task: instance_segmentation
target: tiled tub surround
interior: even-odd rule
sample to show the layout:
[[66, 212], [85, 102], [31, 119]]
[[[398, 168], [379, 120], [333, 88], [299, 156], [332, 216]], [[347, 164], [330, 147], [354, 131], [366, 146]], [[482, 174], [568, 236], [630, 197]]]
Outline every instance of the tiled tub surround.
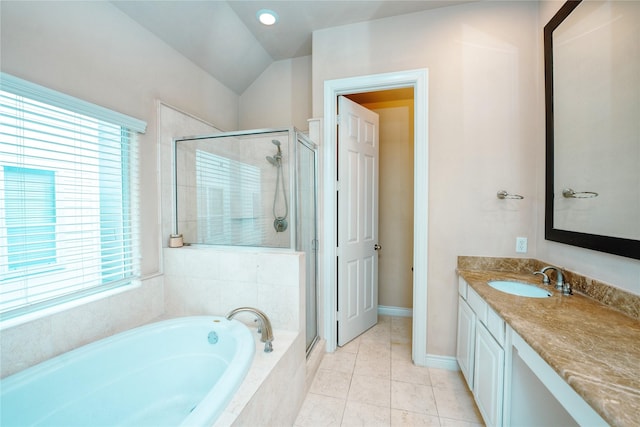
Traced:
[[[458, 257], [458, 273], [506, 322], [518, 334], [598, 413], [610, 424], [616, 426], [630, 426], [637, 425], [640, 412], [640, 322], [637, 317], [640, 299], [636, 296], [581, 277], [574, 273], [566, 272], [567, 281], [574, 285], [574, 295], [565, 297], [553, 288], [553, 272], [550, 286], [545, 288], [552, 293], [551, 297], [542, 299], [518, 297], [498, 291], [487, 285], [487, 281], [496, 279], [511, 280], [543, 286], [540, 277], [531, 274], [545, 265], [536, 260], [500, 258]], [[594, 297], [604, 297], [604, 304], [580, 293], [591, 292], [591, 288], [596, 289]]]
[[214, 427], [245, 426], [292, 426], [304, 399], [306, 365], [304, 355], [305, 350], [304, 337], [301, 333], [281, 330], [274, 330], [274, 349], [272, 353], [264, 353], [264, 346], [259, 339], [259, 334], [256, 334], [256, 350], [252, 366], [244, 381], [223, 413], [214, 424]]
[[[304, 293], [304, 254], [288, 251], [259, 251], [248, 249], [219, 249], [204, 247], [186, 247], [177, 249], [164, 249], [165, 275], [144, 279], [141, 286], [104, 298], [11, 327], [0, 330], [0, 377], [5, 377], [80, 346], [131, 328], [162, 319], [199, 314], [213, 314], [222, 315], [239, 306], [254, 306], [268, 313], [274, 329], [274, 353], [263, 353], [264, 345], [257, 339], [254, 363], [243, 384], [218, 421], [216, 427], [235, 425], [292, 425], [304, 398], [305, 378], [305, 352], [303, 335], [305, 314]], [[243, 314], [236, 319], [250, 322], [250, 316]]]
[[[304, 254], [287, 250], [262, 250], [254, 248], [222, 248], [211, 246], [187, 246], [180, 248], [163, 248], [164, 263], [165, 305], [166, 315], [171, 317], [202, 314], [224, 315], [233, 309], [243, 306], [257, 307], [268, 315], [274, 329], [301, 331], [305, 330]], [[244, 315], [240, 319], [245, 319]]]
[[[209, 246], [188, 246], [180, 248], [164, 248], [165, 317], [171, 317], [202, 314], [224, 315], [232, 309], [243, 306], [252, 306], [264, 311], [268, 316], [274, 329], [273, 353], [264, 353], [264, 345], [256, 334], [256, 352], [252, 366], [243, 383], [215, 425], [219, 427], [249, 425], [253, 426], [292, 425], [304, 398], [306, 361], [304, 340], [305, 302], [304, 280], [305, 276], [304, 254], [287, 250], [268, 250], [252, 248], [224, 248]], [[253, 316], [241, 312], [236, 318], [251, 325]]]

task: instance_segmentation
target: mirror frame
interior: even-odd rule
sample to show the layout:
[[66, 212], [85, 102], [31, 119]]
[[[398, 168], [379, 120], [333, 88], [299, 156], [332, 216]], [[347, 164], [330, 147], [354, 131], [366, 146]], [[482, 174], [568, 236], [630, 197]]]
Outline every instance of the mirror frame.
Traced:
[[563, 230], [554, 228], [553, 220], [554, 206], [554, 122], [553, 99], [553, 32], [583, 0], [569, 0], [563, 5], [544, 28], [545, 105], [546, 137], [545, 212], [545, 239], [548, 240], [598, 251], [636, 259], [640, 259], [640, 240], [629, 239]]

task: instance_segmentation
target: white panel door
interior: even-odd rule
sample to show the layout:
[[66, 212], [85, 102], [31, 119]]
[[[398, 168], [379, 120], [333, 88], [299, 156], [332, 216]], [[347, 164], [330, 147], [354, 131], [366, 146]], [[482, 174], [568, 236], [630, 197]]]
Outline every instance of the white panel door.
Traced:
[[378, 115], [340, 95], [338, 102], [339, 111], [338, 140], [338, 287], [338, 345], [344, 345], [377, 323], [378, 291], [378, 176], [379, 162]]

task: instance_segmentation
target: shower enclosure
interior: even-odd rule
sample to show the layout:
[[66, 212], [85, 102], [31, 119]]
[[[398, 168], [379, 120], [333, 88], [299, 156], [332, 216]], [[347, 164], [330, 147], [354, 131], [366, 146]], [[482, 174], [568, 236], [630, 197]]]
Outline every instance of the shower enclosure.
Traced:
[[317, 256], [317, 201], [317, 146], [296, 128], [230, 132], [174, 139], [173, 151], [174, 157], [174, 233], [183, 235], [184, 243], [191, 244], [283, 248], [306, 252], [306, 321], [307, 350], [311, 348], [317, 337], [317, 303], [316, 280]]

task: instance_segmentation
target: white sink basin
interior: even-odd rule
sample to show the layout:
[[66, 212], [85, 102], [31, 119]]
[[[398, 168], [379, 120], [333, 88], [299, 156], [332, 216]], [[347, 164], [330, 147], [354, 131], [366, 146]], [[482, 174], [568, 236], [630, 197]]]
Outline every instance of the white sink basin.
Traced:
[[551, 293], [544, 289], [532, 285], [511, 281], [496, 281], [487, 282], [489, 286], [499, 291], [519, 296], [535, 298], [546, 298], [551, 296]]

